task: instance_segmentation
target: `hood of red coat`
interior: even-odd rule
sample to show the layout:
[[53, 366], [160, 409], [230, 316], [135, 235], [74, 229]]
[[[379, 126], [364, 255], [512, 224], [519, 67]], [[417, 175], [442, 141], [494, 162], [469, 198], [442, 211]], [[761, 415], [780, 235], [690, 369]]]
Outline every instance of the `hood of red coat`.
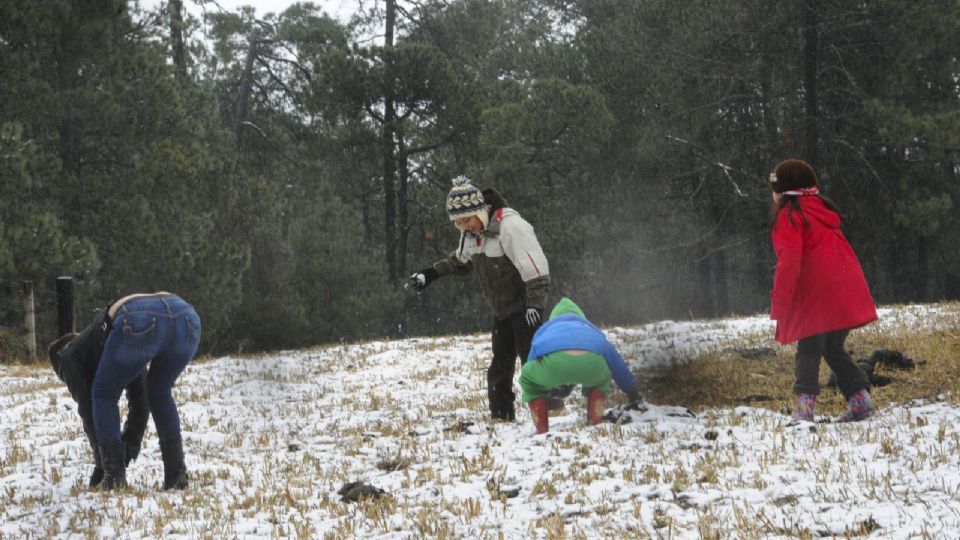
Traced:
[[[839, 229], [841, 225], [841, 218], [836, 212], [829, 208], [819, 196], [806, 196], [799, 197], [799, 201], [801, 209], [808, 220], [818, 222], [824, 226], [833, 229]], [[783, 208], [788, 210], [790, 206], [789, 204]]]

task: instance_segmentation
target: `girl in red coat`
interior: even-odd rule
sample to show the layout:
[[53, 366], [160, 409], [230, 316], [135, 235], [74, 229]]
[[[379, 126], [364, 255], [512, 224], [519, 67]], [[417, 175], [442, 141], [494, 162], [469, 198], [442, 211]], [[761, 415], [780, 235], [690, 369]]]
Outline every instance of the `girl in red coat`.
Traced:
[[792, 159], [780, 163], [770, 177], [776, 219], [771, 234], [777, 262], [771, 299], [771, 319], [776, 320], [776, 340], [782, 344], [798, 341], [795, 362], [795, 384], [793, 388], [799, 399], [795, 421], [813, 421], [815, 404], [819, 390], [819, 364], [822, 356], [836, 376], [839, 388], [849, 402], [849, 410], [841, 416], [840, 421], [859, 421], [876, 412], [868, 393], [869, 383], [865, 374], [853, 361], [845, 349], [845, 340], [850, 330], [877, 320], [877, 313], [859, 262], [852, 248], [840, 230], [841, 218], [835, 206], [819, 195], [816, 175], [811, 166], [804, 161]]

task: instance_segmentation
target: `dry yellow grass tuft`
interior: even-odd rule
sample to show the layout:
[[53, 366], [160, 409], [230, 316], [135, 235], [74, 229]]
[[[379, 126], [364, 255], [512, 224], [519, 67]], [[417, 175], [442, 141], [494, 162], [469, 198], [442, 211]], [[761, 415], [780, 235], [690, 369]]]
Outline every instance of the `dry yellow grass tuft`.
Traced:
[[[765, 408], [779, 412], [793, 408], [795, 397], [793, 393], [795, 346], [779, 346], [771, 340], [766, 344], [776, 352], [775, 358], [747, 359], [733, 349], [703, 355], [646, 376], [642, 381], [648, 400], [654, 403], [682, 404], [696, 411], [711, 408], [727, 408], [743, 405]], [[954, 402], [960, 401], [960, 380], [954, 375], [960, 371], [960, 303], [942, 303], [936, 316], [940, 321], [929, 321], [924, 325], [917, 325], [915, 320], [889, 322], [882, 325], [876, 324], [852, 331], [847, 341], [847, 347], [855, 361], [868, 357], [877, 349], [895, 349], [916, 360], [925, 360], [926, 364], [911, 370], [886, 369], [878, 364], [876, 374], [892, 378], [892, 384], [870, 390], [877, 404], [908, 402], [914, 399], [938, 400], [941, 396]], [[817, 404], [819, 414], [836, 414], [847, 408], [842, 395], [833, 389], [824, 387]], [[820, 374], [822, 384], [826, 383], [832, 371], [822, 360]]]

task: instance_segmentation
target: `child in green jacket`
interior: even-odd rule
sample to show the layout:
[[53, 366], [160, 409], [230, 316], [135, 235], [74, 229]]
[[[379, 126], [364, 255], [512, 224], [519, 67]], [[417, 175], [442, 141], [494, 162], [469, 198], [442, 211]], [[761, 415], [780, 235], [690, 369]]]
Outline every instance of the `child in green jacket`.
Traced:
[[588, 401], [587, 418], [589, 423], [598, 425], [603, 419], [603, 406], [610, 389], [611, 376], [618, 386], [633, 402], [640, 399], [637, 383], [620, 354], [600, 330], [586, 319], [581, 309], [568, 298], [563, 298], [552, 310], [549, 321], [542, 325], [534, 335], [528, 362], [523, 366], [519, 382], [522, 390], [522, 400], [529, 404], [538, 434], [548, 431], [548, 396], [551, 389], [562, 385], [581, 384]]

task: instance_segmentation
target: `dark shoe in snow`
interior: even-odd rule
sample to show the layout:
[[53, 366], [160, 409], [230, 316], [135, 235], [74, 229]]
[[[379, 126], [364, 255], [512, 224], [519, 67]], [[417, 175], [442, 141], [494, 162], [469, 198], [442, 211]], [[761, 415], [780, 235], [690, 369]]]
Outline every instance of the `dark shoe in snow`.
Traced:
[[104, 474], [101, 483], [101, 488], [108, 490], [123, 488], [127, 486], [125, 475], [125, 463], [124, 448], [125, 446], [123, 440], [105, 444], [99, 446], [101, 462]]
[[467, 431], [470, 427], [474, 425], [474, 422], [468, 421], [460, 421], [455, 424], [447, 427], [442, 430], [446, 432], [462, 433]]
[[184, 457], [182, 439], [174, 440], [160, 443], [161, 455], [164, 466], [164, 478], [162, 488], [164, 490], [174, 489], [183, 490], [188, 486], [188, 477]]

